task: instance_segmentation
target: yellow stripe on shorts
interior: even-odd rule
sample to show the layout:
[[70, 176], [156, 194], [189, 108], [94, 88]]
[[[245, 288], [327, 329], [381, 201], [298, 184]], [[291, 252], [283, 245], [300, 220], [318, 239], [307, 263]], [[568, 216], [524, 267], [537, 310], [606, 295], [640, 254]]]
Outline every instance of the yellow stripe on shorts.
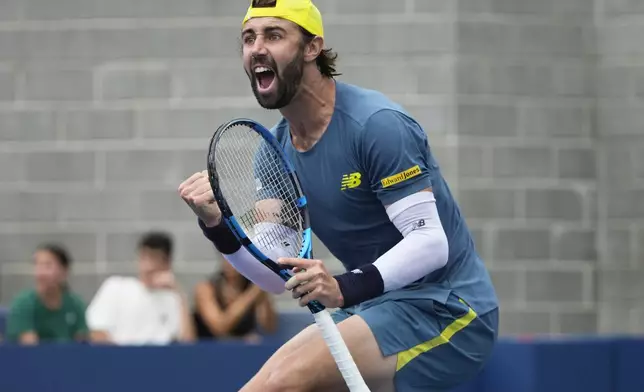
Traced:
[[[454, 321], [449, 325], [437, 336], [428, 341], [419, 344], [405, 351], [398, 353], [397, 358], [397, 366], [396, 371], [398, 371], [419, 355], [439, 346], [449, 342], [454, 335], [469, 325], [477, 316], [476, 312], [468, 306], [468, 313]], [[460, 300], [462, 303], [466, 303], [464, 301]]]

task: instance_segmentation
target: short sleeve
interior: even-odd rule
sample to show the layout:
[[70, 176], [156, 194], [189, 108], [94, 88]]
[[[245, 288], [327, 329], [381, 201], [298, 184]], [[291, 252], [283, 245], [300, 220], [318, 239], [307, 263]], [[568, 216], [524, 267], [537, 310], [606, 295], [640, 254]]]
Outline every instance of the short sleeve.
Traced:
[[16, 343], [21, 335], [27, 332], [36, 332], [35, 317], [35, 304], [32, 296], [22, 294], [15, 298], [10, 307], [7, 322], [7, 339]]
[[89, 331], [86, 320], [86, 305], [82, 298], [78, 296], [74, 296], [74, 304], [75, 310], [74, 310], [76, 314], [78, 319], [78, 323], [76, 325], [76, 330], [74, 331], [75, 335], [80, 335], [84, 337], [89, 333]]
[[88, 328], [95, 331], [110, 331], [114, 325], [115, 309], [117, 305], [114, 301], [118, 301], [118, 278], [110, 277], [101, 285], [88, 307], [85, 314], [85, 318]]
[[424, 189], [432, 187], [432, 167], [427, 136], [419, 124], [401, 112], [393, 110], [381, 110], [370, 117], [365, 126], [361, 142], [362, 160], [372, 190], [384, 205], [390, 205], [403, 198]]

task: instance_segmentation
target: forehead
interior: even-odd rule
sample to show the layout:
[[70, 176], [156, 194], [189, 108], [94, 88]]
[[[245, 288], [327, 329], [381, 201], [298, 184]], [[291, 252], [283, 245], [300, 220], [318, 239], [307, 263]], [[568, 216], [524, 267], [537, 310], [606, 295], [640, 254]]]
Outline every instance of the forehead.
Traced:
[[282, 29], [288, 32], [297, 30], [297, 25], [290, 21], [281, 18], [271, 17], [258, 17], [249, 19], [242, 28], [242, 34], [251, 32], [258, 33], [270, 29], [276, 29], [274, 28]]
[[168, 257], [167, 256], [162, 250], [156, 249], [145, 248], [141, 248], [138, 252], [142, 260], [140, 261], [157, 261], [164, 260]]
[[34, 251], [33, 258], [37, 261], [47, 261], [45, 262], [51, 261], [55, 261], [56, 257], [50, 252], [46, 250], [39, 250], [35, 252]]

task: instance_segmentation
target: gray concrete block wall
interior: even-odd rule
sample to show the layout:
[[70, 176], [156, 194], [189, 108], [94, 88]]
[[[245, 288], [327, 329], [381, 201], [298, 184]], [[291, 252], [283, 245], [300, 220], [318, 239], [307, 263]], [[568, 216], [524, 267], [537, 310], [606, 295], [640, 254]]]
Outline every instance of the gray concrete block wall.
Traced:
[[[502, 302], [502, 333], [641, 331], [644, 319], [641, 284], [644, 259], [644, 138], [643, 134], [644, 48], [639, 42], [644, 25], [631, 15], [644, 15], [639, 1], [605, 0], [458, 0], [357, 1], [317, 0], [325, 18], [328, 44], [339, 52], [340, 79], [383, 91], [404, 105], [425, 126], [435, 152], [466, 215], [482, 255], [490, 269]], [[252, 117], [270, 125], [278, 115], [257, 107], [240, 64], [238, 31], [247, 2], [203, 0], [166, 1], [152, 0], [5, 0], [0, 6], [0, 301], [6, 305], [16, 291], [30, 284], [29, 254], [38, 242], [58, 239], [70, 247], [76, 260], [72, 285], [89, 299], [102, 279], [111, 273], [134, 273], [134, 245], [138, 235], [149, 228], [171, 230], [177, 242], [176, 268], [187, 289], [215, 269], [220, 258], [199, 232], [192, 215], [177, 196], [176, 188], [182, 179], [203, 167], [208, 139], [218, 124], [236, 116]], [[340, 269], [317, 240], [313, 249], [336, 270]], [[277, 299], [281, 308], [295, 307], [287, 294]]]
[[595, 61], [591, 54], [594, 25], [591, 2], [569, 1], [466, 1], [458, 1], [455, 94], [457, 125], [454, 130], [457, 144], [480, 150], [480, 170], [458, 176], [459, 200], [497, 287], [502, 305], [501, 329], [504, 334], [521, 333], [578, 333], [596, 330], [596, 308], [594, 299], [596, 181], [593, 119], [595, 108], [593, 92]]
[[598, 164], [598, 225], [600, 248], [597, 266], [598, 330], [602, 332], [641, 333], [644, 328], [643, 283], [644, 273], [644, 235], [644, 183], [642, 174], [644, 167], [644, 116], [644, 46], [638, 38], [644, 31], [644, 7], [640, 1], [605, 0], [599, 4], [600, 13], [596, 16], [597, 26], [597, 51], [600, 55], [597, 67], [597, 126], [596, 145]]

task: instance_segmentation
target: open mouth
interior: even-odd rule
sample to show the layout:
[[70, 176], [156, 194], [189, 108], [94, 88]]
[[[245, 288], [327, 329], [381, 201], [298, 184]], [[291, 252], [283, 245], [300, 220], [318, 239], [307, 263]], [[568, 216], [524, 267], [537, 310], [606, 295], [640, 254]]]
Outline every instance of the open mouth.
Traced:
[[266, 92], [272, 86], [275, 79], [275, 72], [271, 69], [267, 67], [263, 66], [257, 66], [254, 70], [257, 83], [259, 91]]

